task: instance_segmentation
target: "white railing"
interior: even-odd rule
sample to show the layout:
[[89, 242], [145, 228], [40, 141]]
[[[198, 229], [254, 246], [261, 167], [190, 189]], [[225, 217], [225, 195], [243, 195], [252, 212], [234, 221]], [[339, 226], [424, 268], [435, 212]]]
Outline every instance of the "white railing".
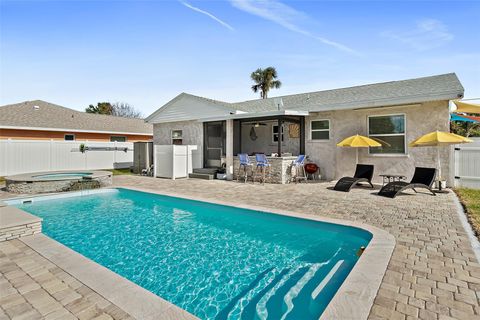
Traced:
[[[0, 140], [0, 176], [3, 176], [31, 172], [63, 170], [83, 170], [102, 169], [127, 168], [133, 165], [133, 143], [127, 142], [107, 142], [73, 141], [39, 140], [12, 140]], [[87, 148], [86, 152], [81, 152], [80, 147], [83, 143]]]
[[454, 159], [455, 171], [454, 169], [455, 177], [455, 187], [464, 187], [471, 188], [480, 189], [480, 138], [473, 138], [474, 142], [455, 146], [455, 155]]

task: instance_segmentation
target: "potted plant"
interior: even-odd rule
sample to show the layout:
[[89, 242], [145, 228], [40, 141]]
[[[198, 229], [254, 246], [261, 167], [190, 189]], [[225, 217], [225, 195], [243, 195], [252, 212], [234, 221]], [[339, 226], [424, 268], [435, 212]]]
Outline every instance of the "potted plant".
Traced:
[[81, 145], [80, 143], [79, 149], [81, 153], [85, 153], [85, 152], [87, 149], [86, 145], [83, 143]]

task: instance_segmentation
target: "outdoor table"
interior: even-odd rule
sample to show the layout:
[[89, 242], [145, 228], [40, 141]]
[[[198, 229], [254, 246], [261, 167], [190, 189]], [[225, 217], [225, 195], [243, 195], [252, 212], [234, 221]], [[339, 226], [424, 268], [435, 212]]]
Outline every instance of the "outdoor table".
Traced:
[[383, 186], [387, 183], [397, 181], [402, 181], [406, 180], [406, 176], [402, 175], [390, 174], [381, 174], [380, 177], [382, 177], [383, 181], [382, 186]]

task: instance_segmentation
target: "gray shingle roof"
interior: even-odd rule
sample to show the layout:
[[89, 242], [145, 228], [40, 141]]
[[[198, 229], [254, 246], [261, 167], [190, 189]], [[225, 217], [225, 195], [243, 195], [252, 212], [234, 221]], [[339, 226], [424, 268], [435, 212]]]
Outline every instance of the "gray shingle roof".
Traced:
[[439, 75], [405, 80], [371, 84], [337, 89], [289, 95], [265, 99], [260, 99], [241, 102], [231, 104], [231, 106], [237, 109], [248, 112], [259, 112], [263, 111], [278, 110], [276, 105], [281, 97], [283, 104], [283, 109], [295, 110], [296, 109], [307, 111], [317, 111], [354, 108], [359, 108], [423, 102], [424, 101], [446, 100], [459, 98], [463, 97], [464, 89], [455, 73]]
[[150, 135], [154, 132], [151, 124], [145, 123], [143, 119], [136, 119], [126, 118], [104, 115], [91, 114], [74, 110], [40, 100], [36, 100], [1, 106], [0, 109], [0, 126], [41, 128], [64, 129], [86, 131], [96, 131], [146, 134]]

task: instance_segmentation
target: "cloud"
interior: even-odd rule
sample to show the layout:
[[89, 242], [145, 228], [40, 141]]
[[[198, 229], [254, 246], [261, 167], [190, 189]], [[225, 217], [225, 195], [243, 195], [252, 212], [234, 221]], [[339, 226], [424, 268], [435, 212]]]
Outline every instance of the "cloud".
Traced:
[[425, 51], [442, 46], [453, 40], [454, 36], [449, 31], [446, 25], [440, 21], [435, 19], [422, 19], [424, 20], [418, 21], [414, 29], [402, 32], [390, 31], [386, 31], [381, 33], [382, 36], [395, 40], [408, 45], [413, 48], [419, 51]]
[[199, 8], [193, 6], [188, 3], [180, 1], [180, 3], [184, 5], [186, 7], [192, 10], [200, 13], [205, 15], [214, 20], [223, 26], [232, 31], [236, 30], [232, 27], [232, 26], [208, 12]]
[[308, 16], [302, 12], [298, 11], [291, 7], [276, 0], [262, 0], [258, 1], [252, 0], [230, 0], [230, 2], [235, 8], [270, 21], [275, 23], [289, 30], [317, 40], [325, 44], [346, 52], [352, 53], [356, 53], [356, 51], [343, 44], [327, 39], [327, 38], [315, 35], [309, 31], [302, 28], [297, 23], [308, 20]]

